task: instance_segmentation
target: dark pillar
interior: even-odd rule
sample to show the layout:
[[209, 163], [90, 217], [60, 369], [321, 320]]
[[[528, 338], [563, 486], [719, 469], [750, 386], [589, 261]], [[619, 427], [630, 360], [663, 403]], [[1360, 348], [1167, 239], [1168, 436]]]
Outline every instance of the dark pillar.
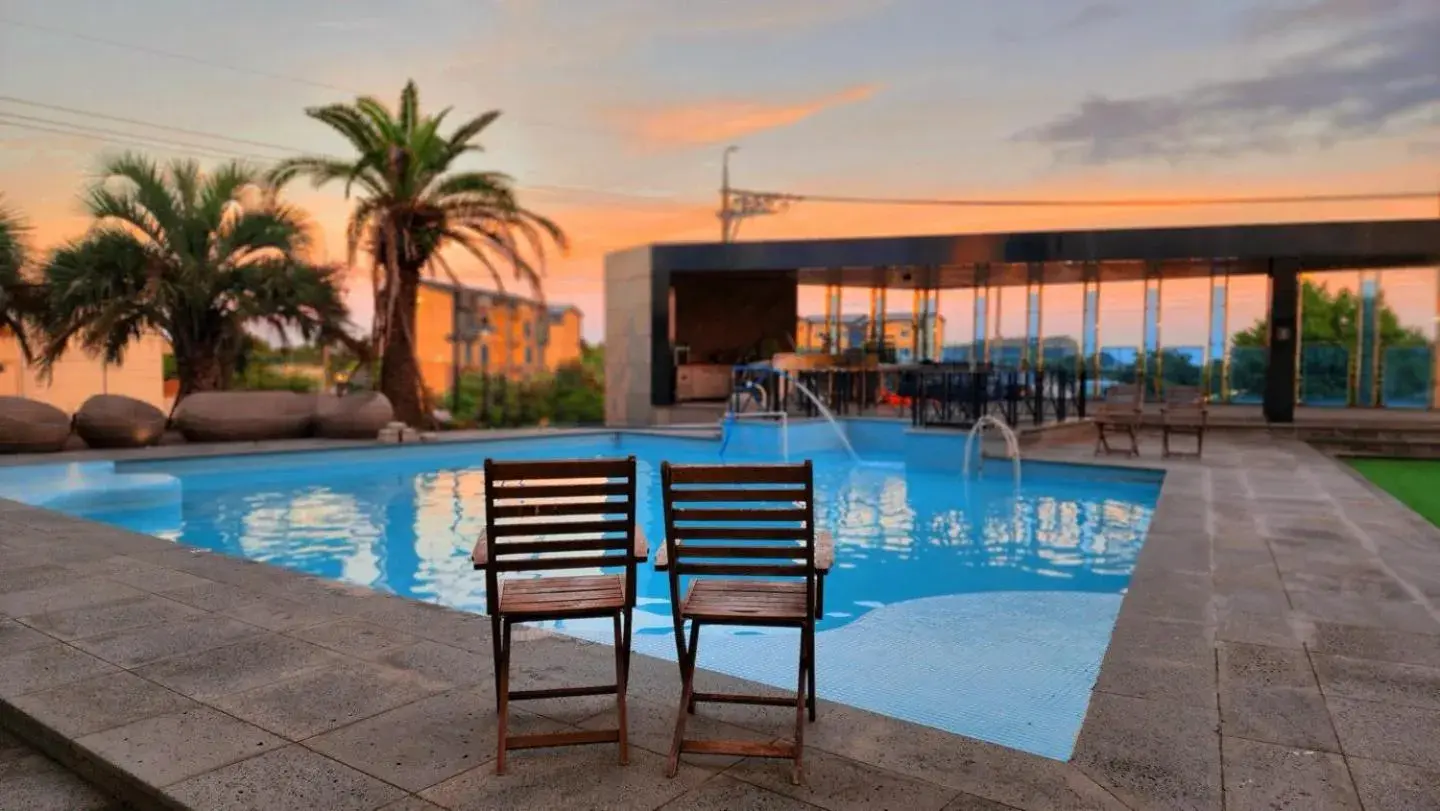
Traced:
[[1268, 422], [1294, 423], [1295, 385], [1297, 369], [1299, 278], [1299, 262], [1293, 259], [1271, 259], [1269, 271], [1271, 290], [1269, 319], [1269, 355], [1263, 405], [1264, 416]]

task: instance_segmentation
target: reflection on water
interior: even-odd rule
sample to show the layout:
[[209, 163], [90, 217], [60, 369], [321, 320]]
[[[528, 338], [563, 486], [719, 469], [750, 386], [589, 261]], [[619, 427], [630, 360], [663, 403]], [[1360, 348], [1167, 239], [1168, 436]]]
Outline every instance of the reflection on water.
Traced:
[[[837, 567], [827, 583], [825, 630], [841, 626], [878, 607], [925, 597], [999, 591], [1073, 591], [1116, 595], [1124, 590], [1159, 490], [1154, 483], [1084, 481], [1029, 471], [1019, 500], [1007, 475], [963, 485], [957, 475], [907, 471], [901, 464], [852, 464], [846, 457], [822, 455], [816, 459], [816, 490], [820, 524], [835, 534]], [[134, 513], [87, 513], [88, 517], [149, 532], [189, 544], [468, 610], [484, 609], [483, 579], [468, 563], [469, 550], [484, 525], [482, 459], [449, 453], [352, 465], [226, 468], [221, 464], [176, 466], [184, 492], [179, 521]], [[715, 461], [714, 443], [626, 436], [573, 442], [508, 443], [490, 450], [499, 458], [578, 457], [635, 453], [640, 462], [640, 514], [652, 546], [662, 539], [657, 472], [659, 461]], [[668, 585], [665, 576], [645, 567], [639, 579], [641, 610], [636, 630], [668, 628]]]

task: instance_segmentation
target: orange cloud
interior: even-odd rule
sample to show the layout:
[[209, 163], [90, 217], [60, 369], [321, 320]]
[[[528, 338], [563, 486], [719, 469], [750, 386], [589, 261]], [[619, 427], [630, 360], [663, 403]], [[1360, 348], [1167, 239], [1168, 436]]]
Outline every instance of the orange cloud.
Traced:
[[863, 84], [811, 100], [788, 103], [772, 103], [737, 100], [715, 100], [646, 111], [627, 110], [618, 116], [634, 126], [643, 140], [649, 144], [663, 146], [692, 146], [736, 139], [759, 132], [790, 126], [826, 110], [866, 100], [875, 94], [880, 87], [873, 84]]

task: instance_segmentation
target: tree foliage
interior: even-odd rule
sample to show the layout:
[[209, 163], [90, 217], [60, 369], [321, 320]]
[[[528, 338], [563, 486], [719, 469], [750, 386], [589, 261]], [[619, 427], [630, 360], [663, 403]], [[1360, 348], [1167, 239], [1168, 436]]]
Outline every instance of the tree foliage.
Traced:
[[5, 207], [3, 198], [0, 198], [0, 326], [14, 334], [26, 359], [31, 358], [30, 335], [30, 323], [39, 313], [44, 301], [38, 290], [25, 276], [29, 259], [27, 239], [28, 228], [18, 215]]
[[239, 163], [229, 163], [206, 175], [194, 161], [175, 161], [163, 167], [135, 153], [108, 160], [99, 181], [89, 191], [85, 203], [95, 222], [90, 232], [55, 251], [44, 268], [48, 299], [43, 324], [47, 341], [40, 362], [47, 370], [75, 343], [113, 363], [121, 363], [127, 347], [147, 333], [156, 332], [168, 340], [174, 353], [181, 397], [192, 392], [228, 388], [247, 341], [246, 324], [263, 321], [282, 333], [292, 329], [306, 339], [346, 338], [347, 312], [340, 293], [337, 270], [308, 261], [309, 238], [301, 212], [278, 201], [260, 173]]
[[480, 149], [477, 139], [501, 114], [497, 111], [482, 113], [446, 133], [441, 130], [451, 108], [432, 114], [422, 114], [414, 81], [407, 83], [394, 111], [372, 97], [308, 109], [307, 114], [343, 135], [355, 152], [346, 161], [324, 156], [304, 156], [283, 161], [270, 176], [279, 185], [305, 175], [316, 187], [343, 182], [346, 198], [359, 191], [346, 232], [351, 265], [363, 249], [371, 257], [376, 306], [374, 336], [382, 360], [380, 388], [394, 404], [398, 418], [415, 425], [425, 420], [423, 388], [413, 342], [419, 278], [438, 269], [454, 277], [443, 253], [449, 247], [465, 252], [491, 273], [497, 286], [503, 290], [505, 265], [543, 299], [540, 281], [548, 242], [566, 248], [564, 233], [552, 221], [519, 205], [510, 177], [499, 172], [459, 170], [459, 159]]

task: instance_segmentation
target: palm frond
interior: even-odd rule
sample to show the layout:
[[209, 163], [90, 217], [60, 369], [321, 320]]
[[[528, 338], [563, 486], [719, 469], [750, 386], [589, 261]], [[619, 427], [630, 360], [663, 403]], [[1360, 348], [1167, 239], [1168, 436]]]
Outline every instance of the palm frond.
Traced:
[[480, 133], [501, 116], [500, 110], [490, 110], [464, 123], [453, 132], [448, 141], [448, 151], [452, 158], [466, 151], [479, 151], [482, 147], [471, 143]]
[[408, 80], [402, 91], [399, 106], [399, 129], [407, 135], [414, 133], [419, 119], [419, 110], [418, 89], [414, 80]]

